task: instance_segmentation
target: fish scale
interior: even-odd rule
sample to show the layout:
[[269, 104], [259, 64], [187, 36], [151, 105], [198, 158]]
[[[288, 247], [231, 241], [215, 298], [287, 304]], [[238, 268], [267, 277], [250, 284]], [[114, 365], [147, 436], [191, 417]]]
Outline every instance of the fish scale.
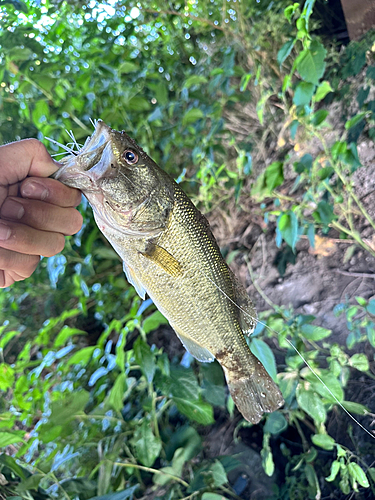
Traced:
[[243, 286], [229, 269], [212, 234], [207, 221], [177, 184], [125, 133], [115, 131], [99, 120], [95, 132], [78, 154], [63, 158], [63, 166], [54, 177], [67, 185], [81, 189], [94, 210], [94, 216], [99, 228], [122, 259], [127, 277], [143, 299], [147, 293], [158, 308], [168, 320], [186, 349], [199, 361], [210, 362], [216, 359], [222, 366], [232, 398], [245, 419], [254, 423], [259, 422], [264, 412], [274, 411], [283, 404], [283, 398], [277, 386], [258, 359], [252, 354], [245, 340], [245, 334], [253, 330], [255, 323], [255, 309]]

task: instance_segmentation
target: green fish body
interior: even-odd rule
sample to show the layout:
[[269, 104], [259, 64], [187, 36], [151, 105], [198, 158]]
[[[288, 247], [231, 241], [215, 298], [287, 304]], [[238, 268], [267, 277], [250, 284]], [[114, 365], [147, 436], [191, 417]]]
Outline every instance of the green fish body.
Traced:
[[82, 190], [93, 208], [95, 219], [100, 229], [122, 259], [127, 278], [143, 299], [146, 292], [170, 323], [186, 349], [200, 362], [211, 362], [216, 358], [223, 368], [232, 398], [245, 419], [253, 423], [258, 423], [264, 412], [272, 412], [284, 404], [281, 393], [260, 362], [251, 352], [244, 337], [253, 331], [256, 321], [256, 312], [246, 291], [228, 267], [211, 232], [207, 221], [176, 183], [148, 157], [128, 135], [112, 130], [99, 120], [94, 134], [78, 154], [66, 157], [55, 178], [68, 185]]

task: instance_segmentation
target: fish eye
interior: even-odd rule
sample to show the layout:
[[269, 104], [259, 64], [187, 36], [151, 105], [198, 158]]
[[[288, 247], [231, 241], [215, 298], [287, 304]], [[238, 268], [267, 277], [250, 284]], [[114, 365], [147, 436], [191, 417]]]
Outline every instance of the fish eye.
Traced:
[[122, 156], [128, 164], [132, 165], [138, 162], [138, 157], [137, 153], [130, 149], [126, 149], [128, 150], [125, 150]]

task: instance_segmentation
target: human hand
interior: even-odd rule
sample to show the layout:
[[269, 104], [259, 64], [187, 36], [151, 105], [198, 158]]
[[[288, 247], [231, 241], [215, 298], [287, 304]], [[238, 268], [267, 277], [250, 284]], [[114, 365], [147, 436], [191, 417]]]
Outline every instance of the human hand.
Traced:
[[81, 193], [76, 189], [68, 187], [56, 180], [47, 178], [58, 169], [58, 164], [51, 158], [43, 144], [35, 139], [26, 139], [0, 147], [0, 289], [31, 276], [37, 266], [41, 255], [48, 257], [57, 254], [63, 249], [65, 241], [64, 236], [75, 234], [82, 227], [82, 215], [74, 208], [81, 202]]

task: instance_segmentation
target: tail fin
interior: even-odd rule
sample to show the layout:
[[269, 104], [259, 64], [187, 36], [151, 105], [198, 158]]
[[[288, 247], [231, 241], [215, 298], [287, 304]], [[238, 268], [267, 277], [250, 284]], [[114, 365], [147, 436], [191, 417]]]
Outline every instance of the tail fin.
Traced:
[[284, 402], [281, 392], [259, 361], [255, 359], [255, 368], [253, 364], [251, 372], [248, 377], [244, 376], [238, 379], [238, 372], [224, 369], [225, 374], [230, 393], [235, 404], [245, 419], [251, 423], [256, 424], [261, 420], [263, 413], [268, 412], [273, 412], [282, 406]]

